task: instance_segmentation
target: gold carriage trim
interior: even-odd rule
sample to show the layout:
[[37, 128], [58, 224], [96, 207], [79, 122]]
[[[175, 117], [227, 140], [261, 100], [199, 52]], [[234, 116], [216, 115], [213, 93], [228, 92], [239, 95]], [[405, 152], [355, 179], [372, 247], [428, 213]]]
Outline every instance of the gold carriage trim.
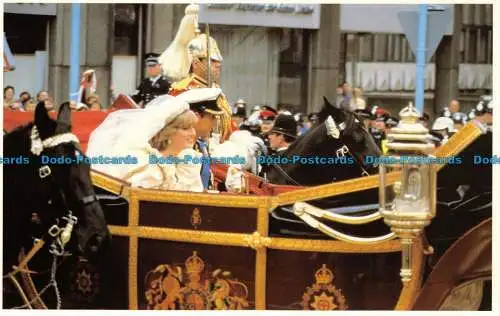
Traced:
[[311, 287], [307, 287], [306, 291], [303, 295], [301, 304], [304, 310], [347, 310], [348, 307], [346, 299], [342, 293], [342, 289], [337, 289], [332, 283], [334, 278], [334, 274], [332, 270], [328, 269], [324, 263], [321, 268], [316, 271], [315, 276], [316, 282]]
[[147, 303], [147, 309], [153, 310], [240, 310], [249, 308], [248, 297], [248, 287], [243, 283], [238, 281], [231, 276], [231, 272], [218, 269], [211, 272], [205, 270], [206, 264], [198, 255], [197, 251], [193, 251], [193, 255], [186, 260], [183, 268], [179, 266], [172, 266], [168, 264], [163, 264], [158, 266], [147, 274], [145, 279], [146, 287], [145, 295]]

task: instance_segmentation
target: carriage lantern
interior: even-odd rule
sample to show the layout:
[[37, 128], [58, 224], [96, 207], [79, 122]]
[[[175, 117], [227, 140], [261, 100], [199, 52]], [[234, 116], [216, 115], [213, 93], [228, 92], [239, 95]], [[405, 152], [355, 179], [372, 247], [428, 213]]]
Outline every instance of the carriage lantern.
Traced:
[[400, 121], [397, 127], [391, 129], [387, 136], [388, 154], [381, 159], [379, 167], [380, 182], [379, 189], [380, 211], [384, 221], [399, 238], [402, 244], [402, 265], [400, 274], [403, 282], [408, 282], [412, 279], [411, 260], [411, 249], [413, 241], [418, 237], [435, 216], [436, 208], [436, 170], [429, 158], [429, 154], [435, 148], [431, 140], [432, 138], [428, 131], [419, 121], [421, 114], [410, 104], [399, 113]]

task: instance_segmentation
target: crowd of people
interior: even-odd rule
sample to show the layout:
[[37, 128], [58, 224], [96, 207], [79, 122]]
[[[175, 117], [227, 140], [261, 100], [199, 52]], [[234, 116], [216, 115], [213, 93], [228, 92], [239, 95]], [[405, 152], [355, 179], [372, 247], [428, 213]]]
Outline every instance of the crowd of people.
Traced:
[[42, 90], [37, 93], [34, 98], [29, 92], [25, 91], [21, 92], [17, 99], [15, 88], [11, 86], [6, 86], [4, 89], [4, 103], [3, 101], [4, 110], [18, 111], [22, 111], [33, 112], [38, 102], [44, 102], [47, 109], [51, 111], [56, 109], [54, 105], [53, 100], [48, 91]]
[[[251, 131], [255, 135], [259, 135], [268, 141], [271, 150], [283, 150], [285, 144], [290, 144], [298, 136], [305, 134], [318, 121], [318, 113], [303, 114], [299, 112], [295, 113], [287, 107], [279, 107], [275, 109], [268, 106], [254, 106], [247, 116], [247, 110], [248, 106], [244, 100], [240, 99], [233, 105], [233, 120], [239, 128]], [[430, 116], [425, 112], [421, 118], [421, 122], [429, 131], [438, 146], [445, 143], [453, 134], [469, 121], [476, 119], [491, 129], [493, 105], [491, 96], [487, 95], [481, 97], [476, 106], [467, 114], [460, 111], [460, 103], [456, 100], [452, 100], [437, 116], [435, 120], [430, 120]], [[336, 106], [341, 109], [357, 113], [363, 120], [365, 125], [383, 152], [386, 150], [385, 145], [386, 134], [394, 127], [398, 125], [399, 120], [388, 110], [378, 105], [369, 106], [362, 97], [361, 89], [356, 87], [351, 95], [348, 83], [344, 83], [338, 87]]]
[[[39, 91], [34, 98], [27, 90], [20, 93], [18, 98], [16, 98], [15, 88], [11, 86], [6, 86], [4, 89], [4, 100], [3, 104], [4, 110], [26, 112], [33, 112], [39, 102], [43, 102], [48, 111], [58, 111], [52, 97], [48, 91], [44, 90]], [[88, 94], [82, 102], [71, 101], [70, 104], [72, 111], [99, 111], [103, 110], [99, 96], [96, 94]]]

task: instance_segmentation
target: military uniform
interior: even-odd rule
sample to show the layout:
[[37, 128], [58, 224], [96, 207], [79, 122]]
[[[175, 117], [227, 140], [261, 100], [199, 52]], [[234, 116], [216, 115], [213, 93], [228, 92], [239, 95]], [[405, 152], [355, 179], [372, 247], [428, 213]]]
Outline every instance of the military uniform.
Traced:
[[[184, 16], [181, 21], [176, 35], [167, 49], [160, 55], [159, 60], [162, 66], [163, 74], [172, 81], [168, 94], [174, 96], [178, 96], [191, 90], [202, 88], [221, 88], [217, 83], [208, 82], [209, 78], [203, 78], [193, 73], [194, 62], [207, 62], [207, 69], [213, 75], [212, 69], [208, 67], [208, 61], [222, 63], [223, 59], [216, 41], [211, 37], [206, 34], [200, 34], [198, 22], [199, 5], [191, 4], [186, 7]], [[199, 113], [208, 113], [214, 115], [218, 121], [218, 135], [212, 131], [212, 137], [211, 141], [223, 141], [228, 139], [233, 129], [231, 117], [232, 115], [232, 109], [224, 94], [220, 93], [214, 100], [200, 100], [200, 102], [190, 104], [193, 111]], [[204, 159], [201, 170], [202, 183], [207, 190], [211, 185], [210, 163], [206, 163], [209, 159]], [[210, 157], [210, 151], [209, 140], [198, 138], [194, 147], [195, 150], [201, 153], [205, 157]]]
[[[150, 78], [145, 78], [131, 97], [134, 101], [134, 102], [138, 104], [142, 102], [144, 106], [158, 96], [167, 94], [170, 89], [170, 83], [165, 76], [161, 75], [156, 76], [158, 77]], [[159, 54], [151, 53], [147, 55], [146, 62], [146, 66], [151, 67], [159, 64], [158, 58]]]
[[170, 84], [167, 79], [163, 76], [159, 76], [156, 78], [145, 78], [131, 97], [138, 105], [141, 101], [145, 105], [147, 104], [155, 98], [161, 95], [167, 94], [170, 88]]

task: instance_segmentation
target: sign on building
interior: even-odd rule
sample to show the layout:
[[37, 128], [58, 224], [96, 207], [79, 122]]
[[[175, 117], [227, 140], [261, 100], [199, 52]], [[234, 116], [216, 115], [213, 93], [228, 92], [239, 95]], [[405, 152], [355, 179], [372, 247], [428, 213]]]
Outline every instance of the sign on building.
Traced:
[[319, 29], [320, 23], [320, 4], [261, 4], [241, 3], [237, 4], [225, 3], [214, 3], [210, 4], [200, 4], [199, 22], [204, 23], [226, 25], [260, 26], [269, 27], [291, 28], [314, 29]]
[[[418, 12], [418, 4], [413, 5], [407, 4], [402, 5], [382, 4], [365, 5], [361, 4], [341, 4], [340, 21], [342, 32], [351, 33], [361, 32], [374, 33], [381, 33], [404, 34], [407, 32], [400, 23], [399, 16], [401, 12]], [[451, 17], [448, 26], [443, 35], [452, 35], [453, 31], [454, 4], [448, 5], [439, 5], [447, 9]]]
[[41, 3], [4, 3], [4, 13], [20, 14], [43, 15], [52, 16], [56, 16], [56, 4], [54, 3], [47, 4]]

